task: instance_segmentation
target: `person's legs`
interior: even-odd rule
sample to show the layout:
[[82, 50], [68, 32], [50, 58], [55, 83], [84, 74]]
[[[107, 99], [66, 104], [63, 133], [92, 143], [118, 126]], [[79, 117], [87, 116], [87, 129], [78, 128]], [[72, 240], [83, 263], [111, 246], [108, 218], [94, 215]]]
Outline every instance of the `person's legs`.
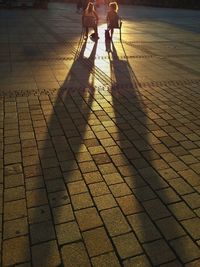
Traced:
[[96, 38], [100, 38], [98, 36], [98, 31], [97, 24], [94, 28]]
[[113, 28], [109, 29], [111, 30], [111, 38], [112, 40], [114, 29]]
[[85, 30], [85, 38], [89, 37], [88, 36], [88, 27], [86, 27]]

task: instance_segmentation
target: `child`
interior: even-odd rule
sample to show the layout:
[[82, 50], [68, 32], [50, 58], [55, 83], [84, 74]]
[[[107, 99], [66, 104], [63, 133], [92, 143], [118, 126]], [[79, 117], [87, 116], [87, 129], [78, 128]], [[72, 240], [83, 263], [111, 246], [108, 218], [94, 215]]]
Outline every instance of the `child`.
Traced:
[[99, 39], [98, 34], [97, 26], [98, 22], [98, 18], [99, 19], [94, 7], [94, 4], [91, 2], [89, 2], [86, 9], [85, 10], [82, 17], [82, 21], [83, 27], [85, 27], [86, 28], [85, 33], [85, 39], [89, 38], [88, 37], [88, 32], [89, 28], [93, 28], [95, 32], [95, 39]]
[[108, 30], [111, 31], [111, 40], [113, 35], [114, 29], [114, 28], [118, 28], [119, 26], [119, 17], [117, 13], [118, 11], [118, 6], [117, 2], [110, 2], [109, 5], [109, 10], [107, 14], [107, 18]]

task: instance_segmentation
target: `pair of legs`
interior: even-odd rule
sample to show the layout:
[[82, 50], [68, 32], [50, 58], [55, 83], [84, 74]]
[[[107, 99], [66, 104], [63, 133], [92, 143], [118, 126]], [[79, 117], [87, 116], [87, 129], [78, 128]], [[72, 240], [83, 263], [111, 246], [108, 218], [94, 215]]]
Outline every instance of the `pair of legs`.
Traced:
[[110, 32], [110, 36], [112, 40], [114, 29], [115, 28], [110, 28], [109, 30]]
[[[95, 37], [98, 38], [98, 33], [97, 24], [94, 28], [93, 26], [93, 29], [95, 33]], [[85, 30], [85, 39], [88, 38], [89, 27], [86, 27]]]

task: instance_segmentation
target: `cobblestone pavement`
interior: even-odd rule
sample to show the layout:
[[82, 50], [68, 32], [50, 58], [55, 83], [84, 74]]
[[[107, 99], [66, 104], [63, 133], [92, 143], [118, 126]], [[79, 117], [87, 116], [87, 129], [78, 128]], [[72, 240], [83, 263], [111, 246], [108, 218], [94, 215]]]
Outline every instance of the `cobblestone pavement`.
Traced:
[[104, 37], [105, 24], [103, 7], [98, 11], [101, 17], [99, 30], [100, 38], [97, 43], [80, 41], [80, 15], [76, 14], [74, 5], [53, 4], [48, 11], [32, 10], [0, 10], [0, 136], [1, 240], [1, 266], [68, 267], [119, 267], [155, 266], [172, 267], [178, 266], [195, 267], [200, 266], [200, 197], [200, 53], [200, 16], [198, 11], [136, 7], [121, 7], [123, 22], [122, 44], [116, 30], [113, 44], [105, 46]]

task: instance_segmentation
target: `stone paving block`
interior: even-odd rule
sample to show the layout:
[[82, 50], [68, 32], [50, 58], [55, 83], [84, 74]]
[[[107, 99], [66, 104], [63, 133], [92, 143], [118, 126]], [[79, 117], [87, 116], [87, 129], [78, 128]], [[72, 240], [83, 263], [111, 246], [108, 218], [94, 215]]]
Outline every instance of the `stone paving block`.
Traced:
[[200, 218], [196, 217], [197, 218], [193, 218], [191, 219], [185, 220], [181, 222], [184, 227], [189, 234], [191, 235], [194, 240], [196, 240], [200, 239], [200, 226], [199, 228], [200, 222]]
[[54, 208], [53, 209], [53, 213], [54, 223], [57, 224], [58, 224], [74, 220], [74, 216], [72, 208], [70, 204], [69, 205], [65, 205]]
[[44, 205], [47, 203], [48, 203], [46, 191], [45, 189], [34, 189], [36, 190], [27, 191], [26, 196], [27, 194], [27, 205], [30, 209], [30, 207], [34, 207]]
[[127, 217], [129, 222], [131, 225], [138, 238], [141, 243], [155, 240], [160, 238], [161, 236], [155, 226], [149, 218], [146, 213], [139, 213], [137, 214], [131, 215]]
[[71, 198], [72, 203], [74, 210], [82, 209], [85, 208], [90, 207], [94, 205], [91, 197], [89, 193], [81, 193], [83, 194], [72, 195]]
[[160, 266], [165, 267], [182, 267], [183, 266], [181, 262], [177, 260], [173, 260], [175, 261], [171, 261], [165, 264], [160, 265]]
[[114, 237], [113, 240], [115, 246], [119, 254], [121, 259], [124, 259], [135, 256], [142, 253], [143, 251], [133, 232], [126, 234], [118, 236], [119, 237]]
[[63, 264], [66, 267], [75, 267], [79, 266], [84, 267], [91, 267], [91, 265], [85, 248], [82, 242], [78, 242], [78, 243], [64, 245], [61, 249]]
[[109, 194], [110, 192], [108, 186], [105, 184], [107, 183], [101, 182], [98, 183], [90, 184], [89, 187], [91, 193], [93, 197], [97, 196], [106, 195], [104, 194]]
[[91, 147], [88, 149], [91, 155], [95, 155], [104, 153], [105, 151], [103, 147], [104, 146], [94, 146], [92, 147]]
[[82, 239], [78, 226], [76, 222], [66, 222], [68, 223], [63, 223], [56, 226], [56, 233], [58, 240], [59, 245], [62, 245], [68, 243], [75, 242]]
[[126, 220], [124, 215], [122, 213], [118, 207], [110, 209], [101, 211], [100, 213], [106, 227], [110, 235], [110, 236], [114, 236], [130, 232], [131, 230], [131, 229]]
[[51, 213], [48, 205], [43, 205], [45, 206], [41, 206], [30, 208], [28, 210], [28, 214], [29, 224], [31, 224], [47, 221], [51, 219]]
[[22, 173], [18, 173], [20, 174], [15, 174], [7, 176], [6, 175], [4, 179], [5, 183], [5, 188], [13, 187], [17, 186], [24, 185], [24, 178]]
[[62, 177], [62, 175], [61, 171], [59, 167], [57, 167], [53, 168], [43, 169], [44, 179], [47, 180], [54, 179]]
[[170, 169], [159, 170], [159, 174], [166, 180], [167, 180], [167, 181], [172, 179], [177, 178], [179, 177], [179, 173], [172, 169], [172, 168], [168, 168]]
[[199, 260], [195, 260], [187, 264], [184, 265], [187, 267], [198, 267], [200, 264], [200, 258]]
[[162, 239], [149, 243], [143, 244], [143, 246], [147, 254], [150, 258], [154, 266], [157, 265], [168, 262], [176, 258], [176, 257], [173, 252], [167, 244], [163, 239]]
[[83, 231], [88, 230], [94, 228], [95, 228], [102, 225], [103, 224], [101, 219], [96, 209], [94, 208], [86, 208], [88, 209], [84, 209], [76, 211], [75, 212], [75, 216], [77, 220], [79, 226], [82, 232]]
[[75, 160], [70, 160], [66, 161], [63, 161], [58, 164], [56, 165], [59, 165], [60, 163], [60, 165], [62, 172], [65, 172], [78, 169], [78, 166]]
[[144, 255], [139, 255], [141, 256], [137, 256], [124, 260], [123, 262], [123, 266], [126, 267], [150, 267], [152, 266], [149, 261], [147, 257]]
[[67, 185], [70, 195], [78, 194], [83, 193], [88, 191], [87, 187], [84, 181], [75, 181], [77, 182], [68, 183]]
[[192, 194], [188, 194], [184, 196], [183, 197], [183, 198], [187, 204], [188, 204], [191, 209], [193, 209], [200, 208], [200, 197], [198, 193], [190, 193]]
[[127, 185], [126, 183], [120, 183], [118, 184], [110, 185], [109, 187], [114, 197], [118, 197], [122, 196], [129, 195], [132, 193], [130, 189]]
[[27, 236], [21, 236], [23, 237], [18, 237], [6, 240], [3, 243], [3, 266], [13, 266], [17, 264], [18, 263], [25, 262], [30, 260], [30, 253], [29, 244], [29, 240]]
[[118, 173], [113, 173], [111, 174], [103, 175], [104, 178], [107, 184], [110, 185], [120, 183], [124, 182], [123, 181], [123, 180], [120, 174]]
[[[96, 256], [104, 253], [109, 252], [113, 250], [113, 247], [110, 241], [104, 228], [102, 226], [101, 228], [97, 228], [83, 233], [83, 238], [90, 257]], [[98, 241], [98, 242], [95, 241], [99, 240]]]
[[195, 215], [191, 209], [183, 202], [179, 202], [177, 203], [171, 204], [168, 206], [170, 210], [177, 219], [180, 220], [189, 219], [195, 217]]
[[92, 160], [92, 158], [89, 152], [85, 152], [81, 153], [76, 154], [76, 157], [75, 155], [77, 162], [81, 162], [90, 161]]
[[31, 263], [30, 262], [26, 262], [26, 263], [19, 264], [16, 266], [21, 267], [31, 267]]
[[117, 206], [117, 204], [114, 197], [113, 198], [112, 194], [107, 194], [105, 195], [94, 197], [94, 201], [96, 205], [98, 210], [108, 209], [113, 207]]
[[179, 196], [173, 189], [169, 187], [170, 188], [166, 188], [158, 191], [157, 192], [159, 196], [165, 204], [169, 204], [173, 203], [178, 202], [181, 200]]
[[83, 175], [85, 180], [86, 184], [89, 184], [103, 181], [102, 175], [97, 171], [95, 172], [86, 173]]
[[15, 153], [11, 153], [5, 154], [4, 158], [5, 156], [4, 161], [5, 165], [17, 163], [21, 162], [21, 153], [19, 152], [13, 152]]
[[105, 267], [109, 266], [112, 267], [119, 267], [121, 266], [115, 253], [112, 252], [105, 254], [95, 257], [91, 258], [92, 264], [94, 267], [100, 267], [98, 266]]
[[176, 252], [183, 263], [186, 263], [199, 258], [200, 256], [200, 251], [198, 247], [196, 245], [189, 237], [190, 236], [184, 236], [170, 242], [171, 245], [175, 251]]
[[51, 221], [44, 221], [39, 223], [30, 225], [30, 229], [31, 241], [32, 244], [36, 244], [41, 242], [48, 241], [54, 239], [55, 239], [55, 234], [53, 225]]
[[125, 215], [128, 215], [136, 213], [143, 211], [143, 208], [138, 201], [133, 195], [128, 195], [130, 196], [125, 196], [118, 198], [117, 197], [117, 201], [120, 207]]
[[5, 147], [5, 151], [6, 155], [8, 153], [20, 152], [21, 151], [21, 147], [20, 144], [13, 144], [9, 145], [6, 145]]
[[190, 169], [186, 169], [188, 170], [181, 171], [180, 170], [179, 175], [183, 177], [191, 186], [195, 186], [200, 185], [200, 176], [192, 170]]
[[64, 191], [61, 191], [50, 193], [48, 195], [51, 207], [55, 207], [65, 205], [70, 203], [70, 200], [68, 194], [66, 190], [62, 190]]
[[4, 200], [5, 202], [12, 201], [25, 198], [25, 190], [23, 186], [18, 186], [20, 187], [16, 187], [5, 189], [4, 192]]
[[116, 173], [117, 170], [116, 170], [115, 166], [111, 163], [106, 163], [108, 164], [104, 164], [98, 165], [98, 167], [100, 171], [103, 175], [107, 174]]
[[21, 218], [19, 219], [13, 220], [4, 222], [4, 228], [3, 235], [4, 239], [14, 238], [20, 236], [28, 234], [28, 227], [27, 218]]
[[103, 154], [97, 154], [93, 155], [93, 158], [96, 164], [97, 165], [109, 163], [111, 162], [111, 160], [107, 154], [105, 153]]
[[25, 199], [20, 199], [22, 200], [19, 200], [8, 202], [4, 204], [4, 220], [11, 220], [19, 218], [23, 218], [23, 217], [27, 216], [27, 212]]
[[47, 180], [46, 183], [46, 187], [48, 192], [52, 192], [61, 191], [65, 189], [66, 189], [65, 183], [64, 182], [62, 178], [58, 178], [58, 179]]
[[143, 186], [145, 187], [141, 187], [133, 189], [132, 190], [134, 194], [139, 200], [143, 202], [144, 201], [151, 200], [156, 198], [156, 194], [153, 191], [149, 186]]
[[160, 200], [161, 199], [152, 199], [154, 200], [150, 200], [143, 202], [144, 208], [145, 208], [147, 212], [153, 220], [155, 220], [166, 217], [170, 216], [170, 212], [167, 209], [162, 203]]
[[82, 173], [87, 173], [95, 171], [97, 171], [97, 167], [95, 163], [92, 161], [86, 161], [88, 162], [83, 162], [79, 163], [79, 166]]
[[172, 217], [168, 217], [157, 221], [156, 223], [158, 227], [164, 236], [167, 240], [173, 239], [181, 236], [186, 235], [186, 233], [179, 223]]
[[41, 176], [42, 174], [42, 170], [40, 165], [34, 165], [32, 166], [28, 166], [24, 167], [24, 170], [25, 178], [35, 177], [37, 176]]
[[61, 264], [61, 260], [57, 244], [55, 240], [51, 240], [53, 241], [46, 242], [41, 244], [35, 245], [31, 247], [32, 257], [33, 266], [35, 267], [42, 266], [46, 267], [53, 266], [58, 266]]
[[180, 178], [176, 178], [178, 179], [173, 179], [169, 181], [169, 183], [171, 186], [172, 187], [175, 189], [178, 194], [182, 195], [194, 192], [194, 190], [189, 184], [184, 181], [184, 179]]
[[26, 190], [31, 190], [29, 191], [41, 188], [44, 188], [45, 187], [44, 180], [42, 176], [38, 176], [36, 177], [32, 177], [25, 180]]
[[71, 170], [73, 171], [68, 171], [63, 173], [64, 179], [64, 180], [66, 184], [72, 182], [83, 180], [83, 178], [81, 172], [78, 170]]

